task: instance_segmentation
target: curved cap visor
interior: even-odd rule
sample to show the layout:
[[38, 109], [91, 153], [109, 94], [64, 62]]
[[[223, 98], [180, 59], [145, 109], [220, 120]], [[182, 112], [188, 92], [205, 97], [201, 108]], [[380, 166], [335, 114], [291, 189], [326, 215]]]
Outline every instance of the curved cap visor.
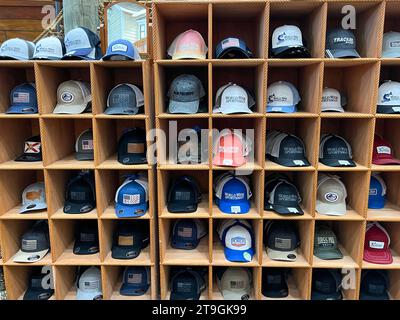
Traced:
[[56, 106], [53, 112], [53, 113], [58, 114], [79, 114], [83, 113], [86, 109], [88, 104], [87, 103], [83, 103], [83, 104], [72, 105], [58, 104]]
[[270, 259], [280, 261], [296, 261], [297, 257], [297, 250], [286, 251], [282, 251], [274, 250], [270, 248], [267, 247], [267, 254]]
[[333, 50], [331, 49], [327, 49], [328, 55], [330, 55], [334, 58], [360, 58], [360, 56], [356, 50], [354, 49], [337, 49]]
[[254, 254], [254, 252], [253, 248], [250, 248], [246, 250], [236, 250], [225, 247], [224, 248], [224, 252], [225, 256], [228, 261], [237, 262], [251, 262], [253, 258]]
[[100, 291], [87, 292], [82, 290], [78, 288], [77, 291], [77, 292], [76, 300], [98, 300], [102, 298], [102, 292]]
[[148, 290], [150, 286], [150, 284], [143, 284], [141, 288], [138, 288], [137, 286], [129, 284], [130, 283], [123, 283], [120, 289], [120, 294], [124, 296], [141, 296], [145, 294]]
[[37, 252], [24, 252], [21, 250], [19, 250], [13, 258], [14, 263], [15, 262], [26, 263], [32, 263], [37, 262], [43, 259], [49, 251], [49, 249], [47, 249]]
[[345, 215], [347, 210], [345, 201], [341, 203], [336, 203], [338, 204], [333, 203], [331, 204], [323, 202], [317, 199], [316, 204], [316, 209], [318, 213], [327, 215], [338, 216]]
[[32, 211], [38, 211], [42, 210], [47, 209], [47, 207], [46, 203], [28, 203], [20, 208], [19, 213], [24, 213]]
[[[293, 215], [293, 214], [298, 215], [302, 215], [305, 213], [299, 205], [295, 206], [291, 206], [290, 208], [284, 206], [278, 205], [271, 205], [271, 208], [278, 213], [284, 215]], [[298, 212], [293, 212], [296, 211], [292, 209], [296, 209], [297, 211]]]
[[116, 215], [120, 218], [140, 217], [146, 214], [148, 206], [147, 203], [137, 205], [133, 206], [123, 205], [119, 203], [116, 203], [115, 206]]
[[232, 291], [227, 289], [223, 289], [222, 291], [222, 295], [225, 301], [226, 300], [249, 300], [251, 295], [251, 294], [250, 290], [243, 289], [242, 291]]
[[168, 108], [168, 112], [174, 114], [195, 114], [198, 112], [200, 104], [200, 100], [190, 101], [186, 102], [176, 101], [170, 99]]
[[49, 300], [52, 296], [54, 294], [54, 290], [50, 289], [46, 290], [45, 289], [33, 288], [28, 288], [23, 297], [23, 300], [33, 301], [44, 300]]
[[130, 259], [134, 259], [140, 255], [141, 251], [141, 246], [137, 245], [129, 246], [124, 246], [114, 245], [112, 248], [112, 258], [115, 259], [125, 259], [123, 260]]
[[370, 250], [366, 247], [364, 250], [364, 255], [363, 259], [368, 262], [376, 264], [391, 264], [393, 261], [392, 252], [391, 254], [390, 248], [385, 249], [377, 251], [375, 250]]
[[315, 248], [314, 251], [314, 255], [319, 258], [323, 260], [332, 260], [341, 259], [343, 258], [343, 254], [342, 253], [339, 249], [335, 248], [324, 249], [322, 248]]
[[[356, 164], [353, 160], [349, 159], [342, 160], [338, 159], [330, 159], [322, 158], [324, 159], [320, 159], [320, 162], [328, 166], [333, 167], [356, 167]], [[346, 165], [345, 164], [344, 166], [342, 161], [346, 161], [347, 162]]]
[[170, 202], [167, 204], [167, 208], [169, 212], [174, 213], [191, 213], [197, 211], [198, 206], [196, 205], [198, 204], [192, 201], [180, 201], [178, 202]]
[[6, 112], [6, 114], [34, 114], [38, 113], [38, 107], [36, 106], [26, 107], [28, 106], [10, 106], [10, 107]]
[[218, 205], [219, 209], [224, 213], [232, 214], [232, 207], [240, 207], [240, 211], [235, 213], [241, 214], [245, 214], [249, 212], [251, 205], [250, 206], [250, 201], [243, 199], [245, 200], [230, 200], [220, 199]]
[[65, 201], [63, 212], [69, 214], [78, 214], [87, 213], [91, 211], [95, 208], [94, 203], [89, 202], [85, 203], [77, 203], [69, 201]]

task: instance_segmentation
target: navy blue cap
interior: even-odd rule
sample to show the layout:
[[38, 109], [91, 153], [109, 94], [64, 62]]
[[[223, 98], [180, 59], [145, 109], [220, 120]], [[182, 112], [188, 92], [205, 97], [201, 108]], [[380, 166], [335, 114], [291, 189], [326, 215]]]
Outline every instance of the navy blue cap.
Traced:
[[333, 134], [330, 134], [322, 136], [320, 144], [320, 152], [319, 154], [320, 162], [328, 166], [335, 167], [355, 167], [356, 165], [352, 158], [352, 149], [349, 143], [342, 137]]
[[9, 114], [34, 114], [38, 113], [38, 105], [36, 89], [34, 84], [30, 83], [25, 83], [15, 87], [11, 92], [10, 96], [10, 100], [11, 104], [9, 108], [6, 113]]
[[386, 270], [363, 270], [361, 277], [360, 296], [360, 300], [390, 300], [388, 292], [389, 284], [389, 279]]
[[140, 60], [140, 55], [137, 48], [129, 41], [124, 39], [119, 39], [110, 43], [107, 49], [106, 55], [102, 59], [106, 61], [109, 60]]
[[235, 59], [248, 58], [252, 58], [253, 54], [247, 46], [244, 40], [236, 37], [228, 37], [223, 40], [217, 44], [216, 49], [216, 59]]
[[205, 288], [205, 283], [204, 279], [200, 273], [188, 268], [180, 270], [173, 275], [171, 281], [171, 291], [170, 300], [199, 300], [201, 293]]
[[281, 268], [263, 268], [262, 277], [262, 293], [265, 297], [274, 298], [282, 298], [287, 297], [289, 292], [288, 287], [286, 280], [286, 273], [285, 269]]
[[207, 230], [202, 220], [198, 219], [179, 219], [174, 222], [171, 237], [171, 247], [179, 249], [190, 250], [195, 249], [198, 245], [201, 239], [207, 234]]
[[66, 48], [66, 53], [63, 58], [69, 60], [98, 60], [102, 57], [100, 44], [101, 42], [99, 36], [90, 30], [86, 28], [82, 27], [78, 27], [73, 29], [66, 34], [64, 39], [64, 43]]
[[74, 246], [73, 249], [73, 253], [77, 255], [88, 255], [95, 254], [99, 252], [99, 241], [98, 232], [97, 221], [91, 220], [83, 221], [82, 219], [77, 226]]
[[341, 285], [342, 279], [341, 275], [339, 271], [335, 269], [317, 269], [313, 271], [312, 282], [312, 287], [311, 300], [342, 300]]
[[368, 207], [370, 209], [383, 209], [385, 206], [386, 202], [386, 198], [387, 188], [385, 182], [380, 175], [376, 174], [371, 175], [371, 176], [369, 192]]
[[47, 283], [47, 274], [34, 274], [30, 277], [29, 281], [29, 285], [28, 288], [24, 294], [23, 299], [24, 300], [48, 300], [54, 293], [54, 289], [50, 289], [50, 283]]
[[151, 277], [150, 272], [150, 268], [141, 266], [135, 266], [133, 267], [127, 267], [124, 272], [123, 277], [123, 281], [122, 285], [120, 289], [120, 294], [124, 296], [141, 296], [145, 294], [148, 290], [150, 286]]
[[24, 143], [24, 153], [16, 159], [15, 160], [15, 161], [20, 162], [33, 162], [42, 161], [42, 148], [40, 136], [33, 136], [35, 137], [28, 138]]
[[94, 180], [93, 173], [89, 171], [81, 171], [77, 174], [72, 175], [70, 179], [67, 184], [66, 191], [64, 209], [63, 208], [64, 213], [71, 214], [77, 214], [86, 213], [92, 211], [96, 206], [96, 200], [95, 193]]
[[196, 180], [190, 176], [180, 176], [173, 181], [169, 188], [168, 196], [167, 201], [167, 207], [169, 212], [174, 213], [188, 213], [195, 212], [201, 199], [201, 193], [198, 185]]
[[146, 150], [147, 152], [146, 139], [146, 133], [144, 129], [140, 128], [133, 128], [125, 131], [119, 140], [118, 145], [118, 162], [125, 165], [142, 164], [147, 163]]

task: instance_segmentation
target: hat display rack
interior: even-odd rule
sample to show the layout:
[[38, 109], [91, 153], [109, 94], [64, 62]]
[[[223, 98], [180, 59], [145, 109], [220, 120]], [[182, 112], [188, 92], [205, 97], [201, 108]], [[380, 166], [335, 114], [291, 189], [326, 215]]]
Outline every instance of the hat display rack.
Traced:
[[[171, 274], [183, 267], [204, 270], [207, 287], [201, 294], [200, 299], [223, 299], [216, 276], [223, 267], [248, 267], [252, 275], [251, 299], [270, 299], [262, 295], [263, 270], [271, 268], [289, 268], [288, 283], [289, 293], [286, 299], [311, 299], [313, 272], [318, 269], [351, 269], [355, 276], [355, 287], [341, 291], [344, 299], [357, 300], [360, 294], [361, 272], [365, 269], [387, 269], [390, 281], [389, 292], [392, 299], [400, 299], [400, 291], [397, 284], [400, 266], [397, 262], [400, 249], [394, 232], [400, 228], [399, 165], [372, 165], [373, 140], [375, 131], [391, 142], [395, 156], [400, 156], [398, 137], [400, 116], [377, 114], [376, 105], [379, 83], [385, 79], [400, 80], [400, 63], [397, 59], [381, 58], [382, 38], [384, 32], [400, 29], [396, 16], [400, 13], [398, 1], [159, 1], [152, 4], [155, 105], [156, 127], [169, 132], [174, 121], [178, 130], [197, 126], [209, 130], [208, 145], [208, 161], [196, 164], [180, 164], [169, 157], [168, 143], [160, 142], [157, 170], [160, 259], [160, 298], [168, 300], [172, 291]], [[217, 177], [233, 168], [214, 165], [212, 154], [214, 147], [211, 129], [255, 129], [254, 159], [237, 170], [253, 169], [249, 176], [252, 194], [250, 211], [245, 214], [224, 214], [215, 203], [213, 185]], [[251, 262], [231, 262], [226, 259], [217, 231], [219, 223], [226, 219], [245, 219], [251, 223], [255, 240], [255, 253]], [[297, 187], [302, 201], [303, 215], [285, 217], [272, 211], [265, 211], [264, 186], [266, 177], [274, 173], [285, 173]], [[169, 114], [168, 92], [174, 79], [181, 74], [193, 74], [201, 81], [206, 92], [207, 112], [191, 114]], [[339, 26], [342, 18], [341, 8], [347, 4], [354, 5], [357, 14], [356, 49], [362, 58], [348, 59], [325, 59], [325, 39], [329, 29]], [[271, 221], [291, 221], [298, 229], [300, 240], [296, 262], [276, 261], [268, 257], [263, 240], [265, 234], [264, 223]], [[270, 129], [296, 135], [304, 142], [306, 156], [311, 165], [307, 167], [285, 167], [265, 158], [266, 136]], [[347, 193], [346, 215], [337, 216], [320, 214], [316, 210], [318, 176], [323, 173], [338, 176], [345, 186]], [[197, 211], [188, 213], [170, 213], [167, 208], [169, 187], [176, 177], [189, 175], [198, 181], [202, 195]], [[302, 32], [304, 45], [308, 48], [311, 58], [284, 59], [271, 57], [271, 39], [274, 29], [284, 25], [297, 25]], [[251, 91], [256, 103], [252, 113], [227, 115], [213, 112], [217, 90], [229, 82], [235, 83]], [[365, 231], [367, 221], [379, 221], [386, 229], [391, 239], [393, 264], [373, 264], [363, 261]], [[350, 144], [356, 167], [331, 167], [319, 162], [320, 137], [327, 133], [339, 135]], [[266, 113], [267, 87], [276, 81], [288, 81], [297, 86], [301, 99], [296, 113]], [[171, 233], [176, 219], [202, 219], [209, 227], [207, 236], [203, 237], [196, 248], [191, 250], [174, 249], [171, 245]], [[168, 47], [178, 35], [190, 28], [200, 33], [208, 48], [205, 59], [170, 60], [167, 55]], [[343, 259], [323, 260], [313, 255], [316, 224], [325, 224], [336, 234], [338, 248], [343, 255]], [[221, 40], [232, 36], [242, 39], [254, 55], [249, 59], [216, 59], [215, 50]], [[387, 184], [387, 202], [384, 209], [368, 209], [370, 175], [380, 171]], [[322, 91], [326, 87], [335, 88], [347, 97], [345, 112], [321, 112]]]

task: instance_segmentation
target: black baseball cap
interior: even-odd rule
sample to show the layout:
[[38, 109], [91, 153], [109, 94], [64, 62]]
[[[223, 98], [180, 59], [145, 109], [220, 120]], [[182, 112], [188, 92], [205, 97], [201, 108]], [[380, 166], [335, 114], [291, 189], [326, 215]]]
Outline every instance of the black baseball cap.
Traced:
[[112, 258], [117, 259], [133, 259], [139, 256], [143, 248], [147, 247], [149, 240], [149, 229], [147, 224], [146, 226], [146, 221], [121, 221], [118, 223], [116, 231], [114, 235], [113, 245], [111, 250], [112, 254]]
[[73, 253], [77, 255], [89, 255], [94, 254], [99, 252], [99, 243], [97, 222], [88, 220], [89, 221], [80, 221], [77, 226], [74, 246], [73, 249]]
[[125, 165], [143, 164], [147, 163], [147, 159], [146, 154], [147, 150], [146, 141], [146, 133], [144, 129], [140, 128], [133, 128], [125, 131], [120, 138], [118, 144], [118, 162], [119, 162]]
[[33, 162], [42, 161], [42, 148], [40, 136], [35, 136], [27, 139], [24, 143], [24, 151], [22, 155], [15, 159], [15, 161], [20, 162]]
[[168, 211], [172, 213], [188, 213], [195, 212], [201, 199], [201, 193], [197, 181], [193, 177], [189, 176], [181, 176], [172, 181], [170, 186], [168, 194], [167, 207]]
[[310, 166], [310, 164], [306, 157], [304, 144], [302, 140], [296, 136], [291, 134], [281, 133], [273, 137], [271, 153], [267, 155], [269, 156], [270, 160], [283, 166], [290, 167], [301, 167]]
[[265, 224], [264, 231], [264, 242], [268, 256], [273, 260], [284, 261], [295, 261], [297, 258], [297, 249], [300, 244], [300, 239], [298, 231], [295, 224], [293, 222], [281, 220], [270, 220]]
[[301, 197], [295, 185], [288, 181], [279, 179], [277, 182], [272, 182], [271, 186], [267, 187], [272, 190], [269, 191], [266, 208], [266, 210], [272, 210], [279, 214], [286, 215], [303, 215], [304, 213], [300, 205], [301, 201]]
[[89, 212], [93, 210], [96, 206], [96, 200], [95, 193], [94, 180], [93, 173], [89, 171], [81, 171], [77, 174], [74, 174], [67, 183], [65, 201], [63, 212], [69, 214], [80, 214]]
[[286, 280], [286, 270], [282, 268], [263, 268], [262, 275], [262, 293], [265, 297], [274, 298], [282, 298], [287, 297], [289, 292], [288, 287]]
[[361, 278], [360, 295], [360, 300], [391, 300], [388, 293], [389, 283], [389, 279], [386, 270], [363, 270]]
[[344, 29], [339, 27], [328, 31], [326, 39], [326, 56], [329, 58], [361, 58], [356, 49], [356, 38], [353, 32], [348, 29]]
[[320, 162], [328, 166], [333, 167], [356, 167], [355, 163], [352, 159], [352, 149], [350, 145], [343, 137], [333, 134], [330, 134], [322, 136], [320, 144], [320, 155], [319, 153]]
[[291, 180], [287, 174], [278, 172], [275, 172], [268, 174], [265, 179], [264, 192], [264, 210], [273, 210], [271, 205], [268, 200], [269, 200], [269, 195], [275, 187], [281, 180], [291, 182]]
[[171, 281], [171, 291], [170, 300], [199, 300], [201, 293], [205, 288], [205, 281], [203, 277], [199, 272], [187, 268], [180, 270], [173, 275]]
[[45, 289], [43, 285], [44, 283], [47, 279], [47, 274], [34, 274], [30, 277], [29, 281], [29, 285], [23, 297], [23, 300], [48, 300], [54, 293], [54, 289], [50, 289], [50, 283], [46, 282], [46, 287], [48, 284], [48, 289]]
[[317, 269], [313, 271], [312, 282], [312, 287], [311, 300], [342, 300], [341, 285], [342, 279], [341, 275], [339, 271], [335, 269]]

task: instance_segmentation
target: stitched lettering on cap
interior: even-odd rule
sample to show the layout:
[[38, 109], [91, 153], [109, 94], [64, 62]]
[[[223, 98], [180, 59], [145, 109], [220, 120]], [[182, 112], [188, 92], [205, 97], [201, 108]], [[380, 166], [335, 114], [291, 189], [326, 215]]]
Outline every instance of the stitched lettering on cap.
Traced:
[[278, 201], [287, 202], [297, 202], [298, 200], [297, 195], [293, 194], [278, 194]]
[[286, 154], [301, 154], [302, 156], [303, 152], [303, 148], [299, 146], [297, 147], [283, 147], [283, 152]]
[[245, 104], [246, 102], [246, 98], [242, 96], [227, 96], [223, 97], [225, 98], [225, 103], [238, 103]]
[[133, 205], [141, 203], [140, 202], [140, 194], [133, 194], [135, 195], [127, 194], [123, 194], [123, 204]]
[[323, 96], [322, 98], [322, 102], [338, 102], [339, 98], [339, 97], [335, 95], [332, 95], [328, 96]]
[[291, 244], [291, 239], [277, 238], [275, 238], [275, 247], [279, 249], [287, 250], [291, 249], [292, 245]]
[[317, 290], [321, 292], [330, 292], [331, 290], [330, 286], [328, 282], [325, 282], [317, 280], [315, 283], [316, 287]]
[[275, 102], [287, 102], [288, 100], [289, 99], [285, 96], [277, 96], [276, 94], [272, 94], [268, 96], [268, 100], [270, 103]]
[[22, 242], [22, 246], [21, 246], [23, 251], [33, 251], [37, 249], [37, 240], [31, 240], [23, 239]]
[[377, 241], [369, 241], [369, 247], [375, 249], [383, 249], [385, 244], [383, 243], [385, 242]]
[[196, 51], [201, 51], [201, 48], [199, 44], [192, 42], [188, 43], [183, 43], [179, 44], [179, 49], [178, 47], [176, 51], [193, 51], [198, 52]]
[[245, 198], [245, 194], [243, 193], [232, 193], [224, 192], [224, 196], [223, 198], [227, 200], [243, 200]]
[[121, 236], [121, 234], [118, 238], [118, 244], [122, 246], [130, 246], [134, 245], [134, 237], [132, 236]]
[[30, 94], [27, 92], [15, 92], [12, 99], [13, 101], [13, 103], [29, 103], [30, 101]]
[[219, 148], [219, 152], [228, 153], [238, 153], [239, 151], [239, 147], [233, 146], [224, 147], [220, 146]]
[[193, 234], [193, 232], [192, 228], [186, 227], [179, 227], [177, 233], [178, 236], [185, 238], [191, 238]]
[[345, 147], [329, 147], [325, 149], [326, 153], [330, 155], [339, 155], [341, 154], [348, 155], [348, 149]]
[[342, 43], [349, 44], [353, 45], [354, 43], [354, 38], [350, 37], [335, 37], [333, 41], [335, 43]]
[[112, 52], [118, 51], [119, 52], [127, 52], [128, 50], [128, 46], [127, 46], [123, 44], [116, 44], [112, 46], [111, 49]]
[[229, 284], [230, 289], [244, 289], [245, 285], [245, 281], [243, 280], [231, 280], [230, 279]]
[[289, 35], [285, 32], [277, 36], [278, 41], [278, 45], [279, 44], [286, 41], [300, 41], [299, 36], [297, 35]]
[[41, 53], [54, 54], [55, 53], [55, 49], [50, 47], [46, 47], [41, 44], [39, 44], [39, 45], [35, 47], [35, 52], [38, 53], [40, 52]]
[[389, 93], [386, 93], [382, 95], [382, 98], [381, 102], [383, 103], [393, 101], [398, 101], [396, 102], [400, 101], [400, 96], [396, 95], [395, 95], [391, 92], [387, 92]]
[[128, 281], [126, 281], [130, 284], [138, 284], [142, 283], [142, 277], [143, 277], [141, 273], [132, 273], [128, 274]]
[[93, 140], [82, 140], [82, 150], [93, 150]]
[[386, 286], [377, 284], [369, 283], [368, 284], [368, 291], [373, 294], [379, 295], [385, 293], [385, 287]]
[[327, 237], [321, 236], [323, 237], [318, 236], [317, 239], [318, 246], [323, 247], [335, 247], [336, 242], [334, 237]]
[[173, 93], [174, 95], [181, 96], [185, 96], [185, 97], [189, 96], [193, 96], [195, 93], [192, 91], [178, 91], [174, 90]]
[[377, 153], [380, 154], [389, 154], [390, 156], [391, 152], [391, 148], [387, 146], [379, 146], [375, 149], [377, 149]]
[[245, 246], [246, 246], [247, 240], [246, 242], [246, 238], [238, 236], [237, 237], [231, 238], [231, 245], [237, 248], [239, 248]]

